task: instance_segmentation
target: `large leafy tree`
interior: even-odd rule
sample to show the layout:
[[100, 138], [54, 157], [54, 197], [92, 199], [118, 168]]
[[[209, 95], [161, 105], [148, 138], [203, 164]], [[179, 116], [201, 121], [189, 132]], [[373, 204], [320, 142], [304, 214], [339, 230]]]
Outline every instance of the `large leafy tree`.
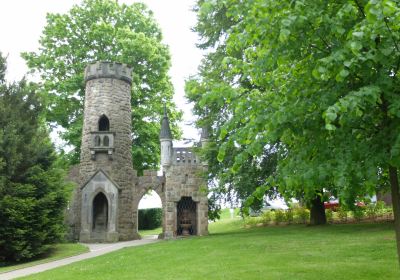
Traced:
[[[194, 112], [199, 118], [198, 123], [199, 127], [208, 127], [210, 131], [210, 143], [204, 153], [209, 165], [209, 181], [213, 194], [221, 199], [224, 198], [232, 203], [245, 200], [256, 190], [257, 186], [263, 185], [267, 178], [274, 173], [276, 165], [276, 145], [265, 145], [263, 153], [253, 157], [251, 156], [245, 159], [243, 164], [235, 166], [235, 173], [229, 172], [230, 168], [234, 165], [236, 156], [241, 154], [246, 148], [246, 142], [239, 146], [230, 146], [225, 151], [225, 156], [217, 157], [219, 149], [224, 143], [224, 139], [220, 137], [221, 129], [235, 112], [233, 107], [229, 105], [230, 101], [227, 95], [218, 99], [209, 100], [204, 94], [209, 92], [209, 96], [218, 96], [221, 92], [228, 93], [234, 91], [233, 87], [238, 86], [249, 89], [255, 88], [245, 79], [239, 81], [224, 67], [223, 61], [227, 54], [226, 36], [228, 31], [237, 21], [226, 15], [227, 8], [223, 1], [210, 2], [206, 1], [199, 1], [194, 9], [198, 14], [198, 22], [194, 29], [200, 34], [202, 41], [198, 46], [203, 49], [208, 50], [208, 54], [204, 58], [199, 70], [199, 74], [188, 80], [186, 84], [186, 95], [189, 100], [194, 103]], [[261, 199], [256, 199], [251, 202], [252, 208], [261, 207]], [[238, 122], [234, 130], [238, 129], [245, 124]], [[242, 52], [237, 50], [233, 56], [240, 57]], [[275, 188], [269, 188], [270, 194], [275, 195]]]
[[[277, 172], [261, 190], [266, 189], [270, 183], [279, 186], [280, 191], [290, 196], [301, 194], [316, 202], [324, 189], [336, 194], [351, 206], [355, 198], [373, 191], [384, 173], [388, 172], [391, 184], [398, 250], [400, 255], [400, 220], [398, 170], [400, 166], [400, 107], [398, 74], [400, 65], [400, 2], [394, 0], [312, 1], [219, 0], [213, 1], [199, 1], [199, 12], [214, 20], [223, 6], [225, 16], [233, 23], [222, 35], [216, 42], [224, 44], [225, 56], [220, 63], [222, 67], [220, 83], [209, 83], [209, 78], [201, 74], [199, 81], [212, 89], [203, 92], [198, 104], [218, 104], [223, 108], [230, 108], [225, 121], [219, 132], [219, 139], [224, 142], [219, 149], [219, 158], [223, 160], [230, 148], [239, 145], [245, 148], [236, 157], [231, 169], [232, 173], [250, 157], [262, 155], [266, 143], [280, 142]], [[249, 82], [252, 87], [242, 87], [243, 80]]]
[[[159, 159], [159, 147], [158, 136], [163, 102], [168, 103], [169, 117], [173, 124], [182, 116], [172, 103], [173, 90], [168, 73], [170, 65], [170, 56], [167, 46], [162, 43], [162, 34], [151, 13], [144, 4], [136, 3], [130, 5], [120, 4], [116, 1], [110, 0], [84, 0], [80, 6], [75, 6], [66, 14], [47, 14], [47, 24], [40, 39], [40, 48], [38, 52], [24, 53], [23, 56], [31, 70], [39, 74], [43, 82], [42, 87], [42, 94], [46, 99], [47, 120], [66, 129], [61, 137], [76, 148], [71, 155], [73, 162], [77, 162], [79, 158], [83, 112], [84, 86], [83, 75], [85, 66], [90, 62], [99, 61], [113, 61], [125, 63], [133, 67], [132, 106], [133, 143], [132, 152], [134, 160], [134, 167], [139, 170], [156, 167]], [[179, 134], [176, 125], [173, 125], [176, 137]]]
[[23, 81], [8, 86], [4, 80], [5, 66], [5, 60], [0, 56], [0, 260], [18, 260], [32, 257], [43, 252], [47, 244], [52, 243], [62, 238], [64, 231], [63, 225], [64, 209], [66, 202], [65, 185], [63, 181], [64, 175], [55, 165], [56, 155], [41, 117], [42, 107], [33, 88]]

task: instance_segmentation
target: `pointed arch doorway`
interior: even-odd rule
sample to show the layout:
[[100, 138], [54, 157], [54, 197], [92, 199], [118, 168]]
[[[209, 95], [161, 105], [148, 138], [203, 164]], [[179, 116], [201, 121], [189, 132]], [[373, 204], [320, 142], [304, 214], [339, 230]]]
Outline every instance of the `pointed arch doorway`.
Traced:
[[106, 196], [102, 193], [104, 192], [100, 192], [94, 197], [93, 202], [93, 209], [92, 218], [93, 216], [92, 225], [92, 229], [94, 233], [101, 234], [105, 234], [107, 230], [108, 226], [108, 202]]

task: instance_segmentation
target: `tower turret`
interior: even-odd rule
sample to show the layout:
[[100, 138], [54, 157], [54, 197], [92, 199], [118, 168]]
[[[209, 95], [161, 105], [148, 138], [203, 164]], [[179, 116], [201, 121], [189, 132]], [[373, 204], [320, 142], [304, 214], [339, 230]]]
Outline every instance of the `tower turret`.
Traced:
[[204, 126], [202, 129], [201, 133], [200, 142], [202, 147], [205, 147], [209, 141], [209, 130], [207, 126]]
[[161, 164], [163, 167], [170, 166], [172, 162], [173, 145], [172, 144], [172, 136], [170, 128], [169, 121], [167, 114], [166, 106], [164, 104], [164, 115], [162, 120], [160, 134], [159, 139], [160, 137], [161, 151]]

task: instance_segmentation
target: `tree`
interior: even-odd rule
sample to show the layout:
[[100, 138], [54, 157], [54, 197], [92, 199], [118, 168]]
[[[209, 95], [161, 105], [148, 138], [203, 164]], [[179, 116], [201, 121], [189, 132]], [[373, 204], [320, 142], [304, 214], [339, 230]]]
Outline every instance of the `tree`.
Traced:
[[[204, 153], [209, 165], [209, 183], [215, 196], [233, 203], [237, 200], [242, 202], [248, 198], [268, 177], [274, 173], [276, 165], [276, 145], [265, 145], [264, 153], [247, 159], [245, 164], [235, 166], [235, 173], [228, 172], [235, 162], [235, 156], [241, 153], [245, 148], [246, 144], [242, 143], [241, 147], [231, 146], [224, 151], [227, 156], [217, 158], [218, 152], [224, 141], [219, 135], [226, 122], [234, 112], [234, 107], [227, 105], [230, 101], [228, 94], [222, 97], [216, 102], [204, 98], [206, 92], [216, 96], [223, 91], [227, 93], [235, 90], [235, 77], [229, 73], [222, 63], [227, 55], [225, 36], [230, 27], [235, 24], [235, 20], [226, 16], [227, 8], [222, 1], [216, 1], [212, 3], [208, 1], [198, 1], [198, 5], [194, 9], [198, 14], [198, 22], [194, 29], [200, 34], [202, 41], [198, 46], [203, 49], [210, 50], [204, 58], [199, 70], [199, 75], [190, 78], [186, 84], [186, 96], [194, 105], [194, 113], [199, 117], [198, 126], [203, 127], [209, 127], [212, 132], [210, 136], [210, 144]], [[262, 199], [253, 199], [248, 205], [255, 209], [261, 207]], [[249, 89], [254, 87], [246, 80], [242, 80], [238, 83], [241, 87]], [[275, 189], [271, 188], [268, 194], [275, 195]], [[244, 124], [239, 122], [235, 124], [239, 128]], [[240, 58], [241, 51], [234, 53]]]
[[[63, 221], [66, 203], [65, 184], [63, 180], [63, 173], [55, 167], [56, 154], [41, 119], [42, 107], [32, 86], [28, 85], [23, 80], [17, 84], [7, 85], [2, 77], [0, 83], [0, 260], [18, 260], [32, 257], [43, 252], [46, 244], [53, 243], [62, 238], [64, 232]], [[0, 56], [0, 77], [4, 76], [5, 68], [5, 60]]]
[[32, 71], [40, 74], [43, 83], [41, 89], [46, 101], [46, 115], [47, 121], [65, 128], [66, 132], [62, 134], [62, 138], [75, 147], [72, 156], [72, 164], [79, 161], [84, 95], [84, 86], [83, 75], [85, 67], [89, 62], [100, 61], [114, 61], [129, 64], [133, 69], [132, 102], [132, 110], [133, 141], [132, 152], [134, 160], [134, 168], [140, 170], [157, 167], [159, 159], [159, 142], [158, 137], [162, 112], [162, 103], [167, 102], [169, 111], [169, 117], [172, 122], [175, 136], [180, 136], [175, 122], [181, 117], [181, 113], [177, 112], [172, 102], [173, 90], [168, 73], [170, 65], [170, 56], [167, 46], [162, 43], [162, 34], [153, 17], [152, 12], [148, 10], [144, 4], [136, 3], [130, 5], [120, 4], [116, 1], [110, 0], [84, 0], [80, 6], [75, 6], [66, 14], [47, 14], [47, 24], [39, 41], [41, 46], [38, 52], [24, 53], [23, 56]]
[[[199, 102], [208, 103], [218, 103], [231, 108], [232, 113], [221, 129], [219, 137], [225, 141], [219, 149], [220, 158], [224, 157], [228, 148], [246, 142], [246, 148], [235, 157], [235, 164], [240, 165], [250, 156], [260, 155], [264, 149], [260, 143], [280, 143], [277, 172], [261, 190], [274, 183], [284, 195], [295, 195], [301, 193], [310, 200], [318, 198], [317, 204], [321, 204], [321, 190], [333, 192], [351, 207], [355, 198], [375, 190], [383, 170], [388, 170], [392, 193], [398, 251], [400, 256], [400, 219], [398, 173], [400, 165], [400, 117], [399, 80], [398, 75], [400, 63], [400, 8], [399, 1], [356, 0], [352, 1], [267, 1], [263, 0], [245, 1], [228, 0], [199, 2], [211, 18], [215, 13], [216, 3], [223, 3], [227, 9], [225, 15], [235, 22], [226, 32], [224, 39], [226, 43], [226, 56], [222, 62], [226, 73], [234, 78], [229, 90], [221, 86], [204, 93]], [[251, 89], [239, 86], [244, 79], [257, 88]], [[237, 129], [238, 122], [245, 124]], [[237, 52], [242, 54], [239, 58]]]

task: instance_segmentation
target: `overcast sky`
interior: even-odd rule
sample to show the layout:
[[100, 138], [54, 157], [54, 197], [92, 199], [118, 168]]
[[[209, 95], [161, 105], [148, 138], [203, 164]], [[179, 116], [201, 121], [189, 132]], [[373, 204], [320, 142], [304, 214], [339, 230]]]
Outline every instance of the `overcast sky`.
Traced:
[[[194, 119], [191, 113], [191, 106], [188, 106], [184, 97], [184, 81], [188, 76], [196, 73], [197, 67], [201, 59], [201, 52], [195, 46], [198, 36], [189, 29], [194, 26], [196, 20], [196, 16], [191, 10], [195, 2], [194, 0], [145, 0], [141, 1], [129, 0], [119, 0], [120, 3], [144, 2], [154, 13], [155, 17], [161, 28], [164, 36], [164, 42], [170, 46], [170, 50], [172, 57], [172, 66], [170, 70], [170, 74], [175, 90], [174, 100], [178, 107], [184, 111], [184, 123], [191, 123]], [[23, 59], [19, 56], [22, 51], [36, 51], [39, 46], [38, 41], [46, 22], [46, 13], [65, 13], [75, 4], [79, 4], [82, 0], [64, 0], [60, 1], [50, 0], [6, 0], [1, 2], [0, 17], [0, 50], [4, 55], [8, 55], [8, 66], [7, 79], [10, 81], [21, 79], [28, 70]], [[182, 126], [184, 133], [184, 138], [197, 138], [198, 131], [189, 126]]]
[[[183, 138], [198, 138], [198, 131], [189, 125], [183, 125], [192, 123], [194, 119], [191, 113], [191, 108], [184, 99], [184, 80], [191, 75], [195, 74], [201, 59], [201, 52], [194, 46], [198, 39], [196, 34], [189, 29], [194, 26], [196, 19], [195, 15], [191, 10], [195, 2], [194, 0], [145, 0], [141, 1], [129, 0], [119, 0], [120, 3], [144, 2], [154, 13], [155, 17], [161, 28], [164, 36], [164, 42], [169, 45], [172, 58], [172, 66], [170, 70], [170, 74], [175, 90], [174, 100], [178, 107], [184, 111], [184, 121], [181, 125], [184, 133]], [[22, 51], [36, 51], [39, 46], [38, 41], [46, 22], [46, 13], [65, 13], [75, 4], [79, 4], [82, 0], [64, 0], [60, 1], [50, 0], [4, 0], [1, 2], [0, 17], [0, 50], [3, 54], [8, 56], [8, 71], [6, 76], [9, 81], [20, 80], [28, 70], [23, 59], [19, 56]], [[141, 207], [149, 207], [150, 204], [154, 206], [154, 202], [142, 204]], [[181, 144], [176, 142], [174, 145]]]

